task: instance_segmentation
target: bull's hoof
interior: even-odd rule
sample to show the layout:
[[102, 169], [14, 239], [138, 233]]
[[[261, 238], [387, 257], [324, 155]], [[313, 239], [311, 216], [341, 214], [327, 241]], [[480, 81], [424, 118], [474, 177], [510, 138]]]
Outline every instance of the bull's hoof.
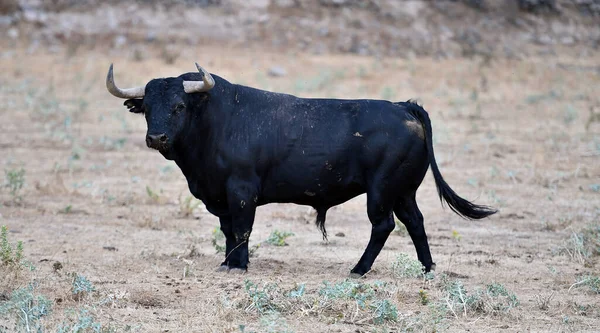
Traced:
[[362, 275], [358, 273], [351, 272], [349, 275], [349, 278], [354, 279], [358, 279], [363, 278], [363, 275]]
[[230, 274], [245, 274], [247, 271], [247, 269], [237, 268], [230, 268], [228, 272]]

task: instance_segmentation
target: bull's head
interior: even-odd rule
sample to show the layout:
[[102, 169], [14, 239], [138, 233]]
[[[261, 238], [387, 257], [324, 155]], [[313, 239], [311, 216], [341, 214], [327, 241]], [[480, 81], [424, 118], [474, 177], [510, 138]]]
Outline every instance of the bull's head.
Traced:
[[173, 78], [153, 79], [144, 86], [125, 89], [118, 88], [115, 83], [113, 75], [113, 65], [111, 64], [107, 75], [106, 84], [108, 91], [114, 96], [127, 99], [124, 104], [132, 113], [144, 113], [147, 123], [147, 129], [146, 142], [148, 147], [158, 150], [167, 158], [171, 157], [171, 149], [180, 136], [182, 131], [193, 115], [188, 110], [188, 106], [192, 104], [192, 94], [207, 92], [216, 85], [213, 77], [196, 63], [196, 67], [202, 75], [201, 80], [194, 81], [186, 80], [183, 77], [192, 75], [188, 74]]

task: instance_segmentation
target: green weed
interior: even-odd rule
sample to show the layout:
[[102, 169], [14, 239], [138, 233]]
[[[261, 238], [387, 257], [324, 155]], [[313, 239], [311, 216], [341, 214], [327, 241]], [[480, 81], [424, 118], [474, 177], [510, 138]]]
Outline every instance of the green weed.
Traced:
[[276, 305], [272, 302], [272, 298], [270, 297], [269, 293], [273, 292], [277, 287], [273, 284], [265, 284], [262, 288], [258, 286], [247, 278], [244, 282], [244, 286], [247, 293], [250, 298], [250, 304], [246, 308], [246, 310], [250, 310], [255, 309], [260, 313], [266, 313], [270, 311], [277, 311]]
[[396, 321], [398, 318], [398, 312], [396, 306], [390, 303], [386, 298], [385, 300], [377, 300], [371, 303], [370, 306], [373, 312], [374, 316], [373, 320], [375, 324], [381, 324], [386, 321]]
[[96, 290], [93, 284], [84, 276], [73, 272], [72, 277], [73, 277], [72, 282], [71, 291], [75, 298], [79, 298]]
[[[78, 312], [73, 309], [69, 309], [66, 311], [67, 317], [67, 322], [63, 322], [56, 330], [57, 333], [82, 333], [86, 332], [103, 333], [108, 333], [117, 332], [118, 330], [114, 327], [104, 325], [96, 320], [89, 310], [80, 308]], [[128, 331], [130, 328], [126, 327], [124, 331]]]
[[591, 291], [597, 294], [600, 294], [600, 276], [586, 275], [578, 278], [577, 282], [570, 287], [569, 290], [570, 290], [575, 287], [580, 287], [584, 286], [588, 287]]
[[13, 247], [10, 243], [8, 239], [8, 229], [4, 224], [0, 228], [0, 258], [2, 261], [2, 265], [7, 266], [11, 266], [16, 267], [20, 265], [22, 261], [23, 255], [23, 245], [22, 241], [18, 241], [14, 250]]
[[52, 302], [41, 295], [34, 295], [34, 288], [32, 284], [27, 287], [18, 289], [12, 292], [10, 299], [0, 303], [0, 317], [8, 318], [8, 322], [13, 328], [13, 332], [43, 332], [45, 331], [41, 321], [43, 317], [47, 316], [51, 313]]
[[293, 236], [294, 236], [294, 234], [290, 232], [281, 232], [277, 230], [274, 230], [269, 236], [266, 241], [268, 243], [272, 245], [279, 246], [284, 246], [288, 245], [285, 241], [288, 237]]
[[202, 201], [196, 199], [192, 196], [187, 196], [186, 198], [182, 200], [180, 196], [179, 200], [180, 198], [179, 203], [180, 213], [182, 217], [187, 217], [191, 216], [194, 210], [202, 204]]
[[160, 198], [159, 195], [148, 186], [146, 186], [146, 192], [148, 196], [151, 200], [151, 201], [155, 202], [155, 203], [159, 201]]
[[420, 278], [424, 275], [423, 271], [423, 267], [421, 263], [417, 260], [413, 259], [407, 254], [401, 253], [396, 258], [391, 267], [393, 273], [396, 277], [403, 278]]
[[5, 187], [9, 189], [9, 192], [12, 197], [14, 201], [21, 201], [20, 193], [25, 183], [25, 170], [22, 168], [18, 169], [13, 169], [5, 170]]
[[225, 240], [225, 236], [219, 227], [215, 227], [212, 232], [212, 237], [211, 242], [217, 253], [223, 253], [226, 251]]
[[463, 317], [473, 313], [492, 314], [505, 313], [516, 307], [520, 304], [515, 294], [509, 291], [502, 285], [498, 283], [487, 284], [484, 289], [477, 288], [469, 292], [460, 280], [449, 281], [445, 280], [442, 283], [445, 294], [444, 298], [446, 308], [457, 318], [461, 312]]

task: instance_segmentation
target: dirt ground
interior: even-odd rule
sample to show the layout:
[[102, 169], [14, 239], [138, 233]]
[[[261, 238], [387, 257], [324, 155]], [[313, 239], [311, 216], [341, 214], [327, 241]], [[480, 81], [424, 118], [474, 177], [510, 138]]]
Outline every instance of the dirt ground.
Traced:
[[[47, 332], [54, 331], [83, 309], [107, 330], [147, 332], [280, 332], [376, 332], [399, 331], [600, 332], [600, 296], [577, 282], [581, 276], [600, 274], [597, 255], [579, 259], [568, 240], [600, 220], [600, 124], [591, 116], [600, 106], [599, 54], [581, 58], [554, 55], [523, 60], [405, 59], [331, 55], [312, 55], [212, 46], [185, 49], [171, 65], [166, 63], [159, 50], [153, 50], [140, 61], [124, 50], [97, 50], [70, 58], [68, 50], [28, 52], [23, 46], [5, 50], [0, 61], [0, 165], [5, 171], [25, 169], [25, 185], [16, 198], [6, 189], [0, 191], [0, 224], [8, 226], [10, 242], [24, 241], [24, 258], [37, 268], [33, 271], [0, 266], [0, 301], [6, 301], [14, 290], [34, 284], [36, 293], [52, 301], [52, 312], [39, 321]], [[321, 310], [315, 302], [281, 307], [275, 320], [254, 308], [246, 280], [260, 287], [272, 282], [286, 292], [304, 284], [307, 299], [316, 300], [324, 281], [332, 283], [343, 281], [364, 250], [370, 233], [363, 195], [331, 210], [326, 224], [330, 237], [325, 243], [314, 225], [314, 213], [307, 207], [277, 204], [259, 207], [250, 246], [264, 242], [273, 230], [293, 232], [282, 248], [264, 243], [256, 250], [246, 275], [215, 272], [223, 257], [211, 243], [218, 220], [198, 205], [191, 213], [185, 199], [191, 195], [178, 167], [144, 146], [145, 118], [127, 112], [121, 101], [108, 93], [103, 83], [110, 62], [115, 64], [115, 79], [120, 86], [140, 85], [155, 77], [174, 76], [194, 69], [194, 61], [232, 82], [303, 96], [404, 100], [417, 97], [432, 117], [437, 160], [445, 178], [460, 196], [499, 208], [499, 213], [482, 221], [465, 221], [440, 205], [430, 173], [417, 193], [437, 268], [435, 280], [396, 277], [391, 267], [399, 253], [417, 258], [410, 237], [393, 233], [364, 283], [387, 282], [384, 298], [397, 307], [398, 319], [375, 323], [367, 311], [347, 300]], [[431, 306], [423, 305], [419, 292], [427, 293], [431, 304], [445, 301], [437, 282], [442, 274], [461, 281], [470, 290], [496, 281], [515, 294], [521, 304], [503, 313], [446, 313], [435, 321]], [[96, 290], [74, 298], [72, 272], [87, 277]], [[288, 72], [279, 78], [267, 74], [275, 64]]]

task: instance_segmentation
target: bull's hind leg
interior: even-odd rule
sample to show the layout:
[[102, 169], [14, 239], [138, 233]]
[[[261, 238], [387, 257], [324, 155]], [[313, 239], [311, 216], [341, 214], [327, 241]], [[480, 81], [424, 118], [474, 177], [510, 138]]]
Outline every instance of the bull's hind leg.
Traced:
[[351, 271], [351, 276], [362, 276], [370, 270], [376, 258], [379, 254], [391, 232], [395, 229], [395, 225], [391, 209], [391, 205], [386, 202], [381, 194], [377, 192], [369, 192], [367, 195], [367, 208], [368, 216], [372, 225], [370, 240], [364, 253], [355, 267]]
[[425, 268], [425, 271], [428, 272], [435, 269], [435, 264], [433, 263], [428, 242], [426, 233], [425, 233], [423, 216], [418, 207], [415, 198], [415, 193], [411, 195], [403, 198], [399, 198], [395, 204], [394, 208], [394, 212], [398, 218], [406, 227], [416, 249], [417, 255], [419, 260]]

